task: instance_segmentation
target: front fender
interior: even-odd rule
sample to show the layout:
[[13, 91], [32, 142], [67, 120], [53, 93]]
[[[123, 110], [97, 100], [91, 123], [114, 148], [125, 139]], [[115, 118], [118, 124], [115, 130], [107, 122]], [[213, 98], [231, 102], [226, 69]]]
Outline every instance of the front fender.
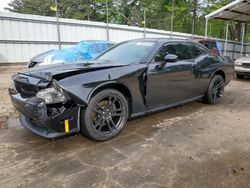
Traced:
[[103, 88], [111, 87], [117, 85], [121, 85], [125, 87], [130, 91], [129, 85], [128, 87], [125, 83], [114, 81], [109, 81], [107, 82], [101, 83], [97, 85], [90, 91], [88, 96], [87, 98], [87, 102], [89, 102], [94, 93], [100, 89]]
[[103, 87], [110, 86], [118, 84], [125, 86], [130, 91], [132, 98], [133, 103], [132, 104], [132, 114], [143, 113], [146, 111], [145, 104], [143, 99], [144, 95], [142, 88], [144, 88], [143, 84], [143, 75], [147, 69], [147, 65], [143, 64], [138, 64], [140, 65], [129, 66], [114, 68], [106, 69], [90, 72], [80, 74], [71, 76], [58, 81], [58, 83], [70, 96], [76, 104], [83, 105], [88, 105], [89, 102], [94, 92]]

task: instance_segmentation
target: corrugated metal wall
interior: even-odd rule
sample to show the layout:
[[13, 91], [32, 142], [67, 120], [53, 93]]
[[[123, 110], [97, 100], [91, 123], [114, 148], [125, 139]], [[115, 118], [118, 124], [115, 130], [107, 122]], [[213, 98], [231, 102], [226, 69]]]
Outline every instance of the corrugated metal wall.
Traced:
[[[28, 62], [31, 57], [37, 54], [50, 49], [58, 49], [58, 36], [57, 31], [56, 18], [52, 17], [29, 15], [5, 12], [0, 12], [0, 63]], [[75, 44], [80, 41], [85, 40], [107, 40], [107, 27], [105, 23], [68, 19], [59, 19], [60, 23], [60, 32], [62, 48], [68, 47]], [[143, 38], [144, 34], [144, 29], [142, 28], [123, 25], [111, 24], [109, 26], [109, 40], [115, 42], [120, 42], [126, 40], [138, 38]], [[229, 55], [237, 59], [240, 55], [240, 43], [229, 41], [227, 50]], [[155, 37], [170, 37], [170, 32], [166, 31], [151, 29], [146, 29], [146, 38]], [[174, 32], [172, 37], [183, 38], [189, 38], [193, 36], [188, 34]], [[245, 45], [245, 50], [250, 53], [250, 46]], [[199, 36], [194, 36], [196, 38], [202, 38]]]

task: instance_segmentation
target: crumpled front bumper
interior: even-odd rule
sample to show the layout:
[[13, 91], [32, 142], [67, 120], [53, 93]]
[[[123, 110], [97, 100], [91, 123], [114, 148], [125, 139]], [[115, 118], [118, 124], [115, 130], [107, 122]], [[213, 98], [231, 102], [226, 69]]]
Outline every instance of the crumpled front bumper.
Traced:
[[[60, 109], [60, 112], [52, 115], [48, 115], [48, 108], [43, 100], [39, 99], [36, 97], [29, 98], [27, 99], [23, 98], [20, 94], [13, 94], [15, 95], [10, 95], [13, 106], [21, 113], [20, 117], [20, 121], [23, 126], [35, 133], [45, 138], [51, 139], [63, 136], [70, 134], [77, 133], [80, 131], [80, 121], [79, 123], [80, 107], [78, 106], [69, 109], [65, 108]], [[67, 120], [68, 128], [69, 129], [65, 130], [65, 120]]]

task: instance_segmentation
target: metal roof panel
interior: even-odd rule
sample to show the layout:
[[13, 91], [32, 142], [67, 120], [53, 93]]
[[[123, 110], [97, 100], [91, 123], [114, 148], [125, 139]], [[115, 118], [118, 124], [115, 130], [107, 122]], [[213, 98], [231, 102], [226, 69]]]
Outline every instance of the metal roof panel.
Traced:
[[205, 16], [206, 19], [213, 18], [225, 20], [229, 20], [243, 22], [250, 22], [250, 0], [237, 0], [209, 14]]

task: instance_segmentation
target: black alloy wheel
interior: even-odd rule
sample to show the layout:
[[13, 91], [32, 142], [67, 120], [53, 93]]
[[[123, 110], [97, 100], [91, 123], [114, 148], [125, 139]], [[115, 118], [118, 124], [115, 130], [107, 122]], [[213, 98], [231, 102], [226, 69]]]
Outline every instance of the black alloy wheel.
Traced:
[[225, 85], [223, 77], [220, 75], [215, 75], [210, 82], [209, 87], [206, 94], [206, 99], [209, 104], [216, 104], [220, 103], [224, 94], [224, 89]]
[[108, 140], [118, 135], [126, 123], [128, 116], [128, 106], [126, 98], [118, 91], [112, 89], [109, 89], [98, 92], [91, 100], [90, 103], [82, 116], [83, 121], [82, 122], [82, 131], [81, 129], [82, 134], [94, 140], [99, 141], [103, 141]]

